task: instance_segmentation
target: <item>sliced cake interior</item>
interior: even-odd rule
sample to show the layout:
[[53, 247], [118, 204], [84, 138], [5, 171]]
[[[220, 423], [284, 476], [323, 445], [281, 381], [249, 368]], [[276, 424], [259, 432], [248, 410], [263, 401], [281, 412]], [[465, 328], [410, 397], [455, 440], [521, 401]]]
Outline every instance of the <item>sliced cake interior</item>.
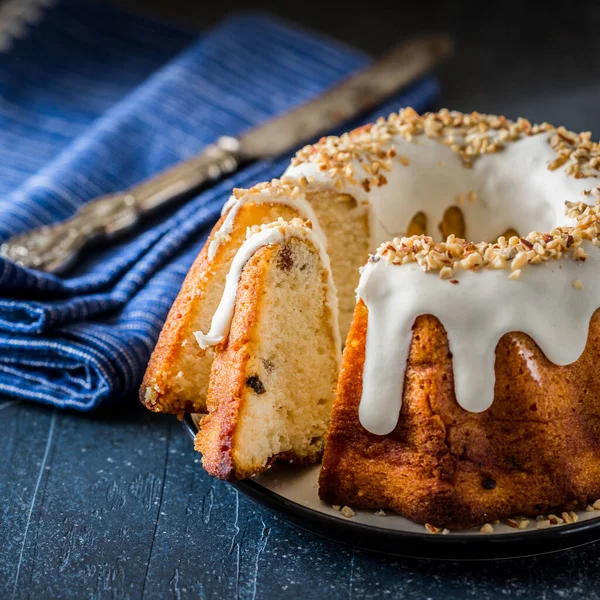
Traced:
[[246, 238], [247, 227], [276, 221], [279, 216], [290, 219], [298, 215], [292, 207], [264, 203], [259, 205], [249, 204], [241, 207], [236, 216], [236, 226], [226, 239], [222, 240], [215, 254], [210, 252], [210, 244], [225, 221], [225, 215], [219, 220], [190, 270], [170, 311], [147, 369], [141, 389], [141, 401], [152, 411], [182, 414], [186, 412], [206, 412], [206, 396], [214, 352], [212, 348], [201, 349], [194, 339], [194, 331], [208, 331], [215, 311], [223, 294], [225, 279], [234, 256]]
[[321, 456], [337, 379], [340, 356], [340, 340], [337, 325], [337, 300], [326, 253], [319, 238], [296, 218], [290, 225], [281, 221], [267, 226], [255, 227], [233, 261], [222, 301], [216, 313], [211, 331], [197, 336], [200, 345], [224, 339], [216, 345], [208, 395], [208, 415], [203, 418], [195, 446], [203, 455], [203, 466], [212, 475], [227, 479], [238, 479], [259, 473], [277, 459], [300, 463], [316, 462]]
[[201, 348], [194, 339], [194, 331], [208, 331], [224, 290], [226, 277], [234, 257], [245, 239], [248, 227], [275, 222], [279, 217], [289, 220], [299, 216], [313, 219], [314, 233], [321, 237], [329, 258], [334, 280], [339, 291], [339, 326], [343, 340], [351, 324], [354, 307], [354, 293], [359, 277], [358, 267], [363, 263], [369, 248], [368, 211], [351, 196], [332, 190], [315, 190], [298, 197], [294, 188], [276, 181], [247, 190], [237, 190], [237, 195], [226, 205], [223, 216], [216, 225], [190, 271], [170, 312], [146, 372], [140, 394], [141, 400], [150, 410], [180, 414], [187, 412], [205, 412], [207, 393], [214, 352], [212, 347]]

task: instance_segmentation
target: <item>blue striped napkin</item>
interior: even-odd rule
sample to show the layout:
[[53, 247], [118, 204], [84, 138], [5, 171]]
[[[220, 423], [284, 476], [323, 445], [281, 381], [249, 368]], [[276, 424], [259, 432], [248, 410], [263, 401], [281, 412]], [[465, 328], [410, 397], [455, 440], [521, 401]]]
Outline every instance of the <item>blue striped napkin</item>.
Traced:
[[[20, 37], [12, 40], [0, 9], [0, 243], [11, 235], [67, 217], [90, 198], [123, 188], [199, 151], [221, 134], [235, 135], [314, 96], [344, 76], [368, 63], [367, 57], [353, 49], [265, 15], [247, 15], [231, 18], [199, 37], [88, 2], [66, 0], [52, 8], [45, 8], [38, 22], [13, 27]], [[57, 406], [87, 410], [116, 401], [137, 387], [166, 316], [186, 273], [233, 187], [245, 187], [281, 174], [290, 157], [252, 165], [191, 200], [170, 217], [147, 225], [138, 236], [93, 254], [65, 278], [29, 271], [0, 258], [0, 394], [16, 396]], [[439, 94], [436, 80], [427, 77], [404, 91], [369, 119], [408, 104], [422, 111]], [[34, 21], [30, 9], [21, 21]]]

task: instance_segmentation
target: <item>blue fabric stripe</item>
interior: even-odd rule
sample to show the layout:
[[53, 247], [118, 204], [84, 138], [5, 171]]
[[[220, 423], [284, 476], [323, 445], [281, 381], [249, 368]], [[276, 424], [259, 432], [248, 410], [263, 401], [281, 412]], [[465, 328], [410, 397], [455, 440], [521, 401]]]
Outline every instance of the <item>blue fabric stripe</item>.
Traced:
[[[63, 0], [0, 62], [0, 242], [13, 234], [69, 216], [89, 198], [123, 188], [197, 152], [221, 134], [237, 134], [310, 98], [369, 61], [359, 51], [261, 14], [232, 17], [198, 39], [182, 32], [127, 15], [107, 6]], [[26, 270], [0, 258], [0, 392], [61, 407], [87, 410], [119, 400], [139, 383], [167, 313], [190, 266], [233, 187], [245, 187], [281, 174], [290, 157], [252, 165], [195, 197], [169, 217], [148, 222], [137, 236], [90, 255], [67, 278]], [[437, 81], [425, 77], [366, 120], [410, 104], [421, 111], [439, 94]]]

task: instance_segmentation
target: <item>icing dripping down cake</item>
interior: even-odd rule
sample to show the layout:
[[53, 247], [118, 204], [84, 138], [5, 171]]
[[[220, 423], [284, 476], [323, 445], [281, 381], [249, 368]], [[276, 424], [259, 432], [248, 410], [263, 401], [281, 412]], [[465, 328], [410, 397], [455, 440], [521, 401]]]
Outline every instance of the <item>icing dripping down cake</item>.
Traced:
[[[151, 410], [177, 413], [208, 412], [197, 441], [206, 468], [215, 476], [232, 479], [257, 474], [277, 458], [309, 463], [319, 459], [331, 403], [333, 407], [320, 481], [320, 496], [327, 502], [367, 508], [389, 508], [415, 520], [453, 529], [516, 514], [535, 514], [600, 496], [600, 372], [596, 367], [600, 351], [599, 204], [600, 147], [587, 134], [493, 116], [442, 111], [421, 116], [407, 108], [376, 123], [301, 149], [282, 178], [247, 190], [235, 190], [187, 278], [167, 320], [142, 385], [141, 399]], [[310, 254], [326, 288], [318, 286], [294, 259], [286, 277], [296, 278], [279, 301], [272, 300], [279, 292], [251, 292], [284, 272], [276, 265], [291, 243], [297, 253]], [[340, 334], [346, 343], [334, 402], [334, 387]], [[327, 308], [310, 330], [297, 319], [316, 315], [318, 304]], [[298, 310], [269, 324], [268, 315], [287, 306]], [[315, 331], [329, 344], [310, 344]], [[298, 392], [309, 380], [311, 392]], [[259, 340], [272, 344], [268, 353]]]

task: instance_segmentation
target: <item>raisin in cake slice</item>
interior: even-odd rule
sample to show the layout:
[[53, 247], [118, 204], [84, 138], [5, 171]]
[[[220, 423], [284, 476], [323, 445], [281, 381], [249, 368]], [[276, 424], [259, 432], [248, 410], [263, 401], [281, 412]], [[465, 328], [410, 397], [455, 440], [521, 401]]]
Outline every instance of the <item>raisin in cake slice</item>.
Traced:
[[169, 314], [147, 369], [140, 391], [140, 400], [152, 411], [180, 414], [187, 412], [205, 412], [208, 387], [214, 351], [211, 345], [201, 349], [194, 338], [193, 332], [208, 330], [224, 290], [226, 277], [234, 257], [245, 239], [247, 228], [274, 222], [279, 218], [289, 220], [299, 217], [312, 223], [313, 235], [319, 238], [329, 257], [332, 272], [340, 295], [338, 318], [342, 339], [347, 334], [354, 308], [354, 291], [358, 282], [358, 269], [368, 251], [368, 220], [367, 207], [347, 194], [317, 186], [312, 189], [302, 177], [299, 181], [284, 179], [259, 184], [248, 190], [236, 189], [224, 207], [222, 216], [213, 229], [191, 269]]
[[212, 476], [232, 480], [252, 476], [264, 470], [277, 459], [306, 464], [319, 460], [323, 450], [324, 436], [328, 426], [340, 360], [340, 339], [337, 324], [337, 297], [330, 270], [328, 257], [318, 236], [297, 218], [290, 223], [279, 222], [254, 228], [232, 261], [222, 299], [215, 313], [210, 331], [196, 333], [200, 347], [214, 346], [215, 352], [208, 396], [208, 415], [203, 418], [195, 446], [203, 455], [203, 466]]

